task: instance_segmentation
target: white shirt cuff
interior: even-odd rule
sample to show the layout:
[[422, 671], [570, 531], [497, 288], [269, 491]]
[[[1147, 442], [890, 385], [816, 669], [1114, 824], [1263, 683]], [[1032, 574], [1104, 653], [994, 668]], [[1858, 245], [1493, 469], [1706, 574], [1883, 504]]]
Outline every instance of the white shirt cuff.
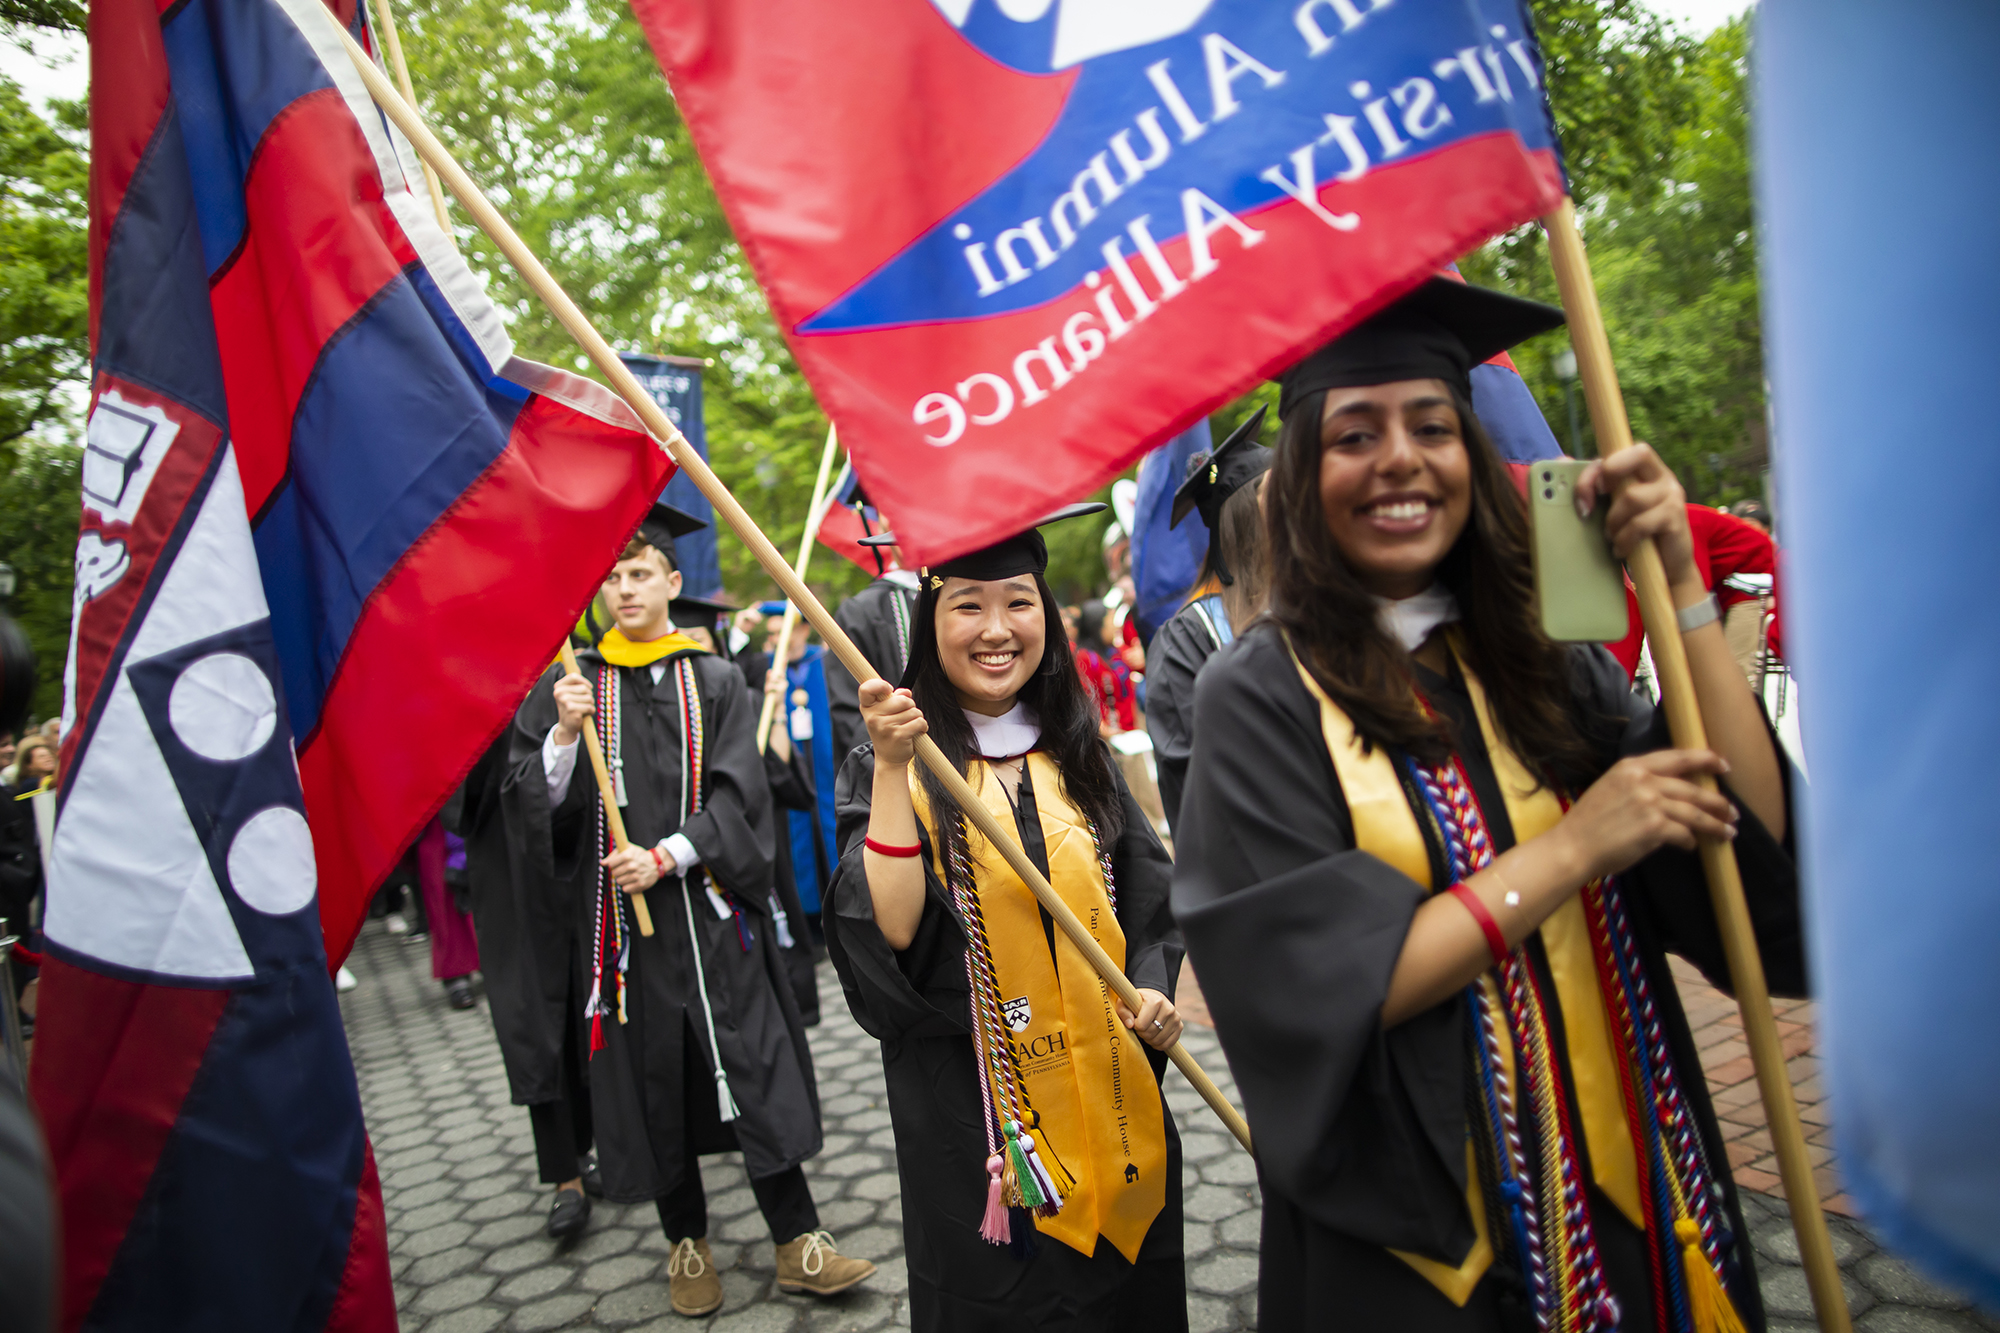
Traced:
[[552, 808], [560, 804], [567, 794], [575, 767], [580, 738], [566, 745], [559, 745], [555, 739], [556, 728], [552, 727], [544, 743], [542, 754], [549, 803]]
[[677, 873], [683, 874], [701, 862], [701, 856], [687, 837], [680, 833], [675, 833], [662, 840], [658, 845], [663, 854], [674, 862]]

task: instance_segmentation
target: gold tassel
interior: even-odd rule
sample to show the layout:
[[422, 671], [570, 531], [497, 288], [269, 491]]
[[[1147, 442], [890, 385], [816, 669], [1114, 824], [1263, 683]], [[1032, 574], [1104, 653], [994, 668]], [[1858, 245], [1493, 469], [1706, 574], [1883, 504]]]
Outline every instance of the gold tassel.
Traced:
[[1703, 1253], [1698, 1225], [1690, 1219], [1680, 1219], [1675, 1222], [1675, 1237], [1683, 1246], [1683, 1268], [1693, 1326], [1697, 1333], [1748, 1333], [1732, 1303], [1728, 1294]]

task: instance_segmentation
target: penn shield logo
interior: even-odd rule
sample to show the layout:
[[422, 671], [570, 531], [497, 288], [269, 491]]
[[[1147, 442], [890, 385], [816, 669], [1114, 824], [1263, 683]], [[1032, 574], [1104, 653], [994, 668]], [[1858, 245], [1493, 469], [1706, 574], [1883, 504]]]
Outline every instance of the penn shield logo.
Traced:
[[1011, 1031], [1017, 1034], [1025, 1031], [1033, 1021], [1029, 998], [1024, 996], [1004, 1001], [1002, 1007], [1003, 1017]]

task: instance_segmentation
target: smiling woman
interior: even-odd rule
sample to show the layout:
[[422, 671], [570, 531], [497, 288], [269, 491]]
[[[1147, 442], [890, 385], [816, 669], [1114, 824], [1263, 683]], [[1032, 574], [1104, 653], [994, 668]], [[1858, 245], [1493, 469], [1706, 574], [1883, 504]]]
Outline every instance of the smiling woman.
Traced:
[[[875, 679], [859, 689], [872, 744], [855, 749], [840, 777], [840, 840], [846, 851], [823, 918], [829, 952], [858, 1021], [881, 1040], [902, 1177], [914, 1328], [1023, 1327], [1185, 1329], [1179, 1143], [1157, 1083], [1182, 1024], [1172, 1002], [1181, 949], [1165, 902], [1170, 869], [1165, 851], [1110, 761], [1046, 581], [1047, 545], [1034, 530], [924, 572], [901, 689]], [[1135, 1014], [1117, 1002], [992, 846], [973, 837], [929, 771], [912, 771], [915, 739], [928, 733], [1133, 982], [1144, 1002]], [[1101, 509], [1075, 505], [1044, 522]]]
[[[1670, 950], [1726, 982], [1720, 939], [1692, 850], [1698, 837], [1733, 840], [1773, 988], [1797, 991], [1804, 981], [1785, 785], [1768, 731], [1716, 625], [1699, 621], [1683, 634], [1715, 753], [1665, 750], [1665, 728], [1603, 648], [1552, 644], [1534, 617], [1525, 507], [1469, 405], [1469, 368], [1561, 319], [1558, 312], [1438, 278], [1312, 356], [1283, 377], [1280, 438], [1268, 483], [1269, 613], [1206, 665], [1195, 694], [1193, 750], [1178, 823], [1175, 904], [1257, 1139], [1265, 1203], [1259, 1309], [1263, 1329], [1683, 1329], [1691, 1309], [1734, 1308], [1761, 1328], [1757, 1283], [1713, 1113], [1665, 960]], [[1611, 498], [1605, 527], [1619, 555], [1652, 537], [1684, 609], [1703, 604], [1679, 483], [1641, 446], [1585, 472], [1579, 495]], [[1723, 796], [1697, 786], [1700, 773], [1729, 775]]]

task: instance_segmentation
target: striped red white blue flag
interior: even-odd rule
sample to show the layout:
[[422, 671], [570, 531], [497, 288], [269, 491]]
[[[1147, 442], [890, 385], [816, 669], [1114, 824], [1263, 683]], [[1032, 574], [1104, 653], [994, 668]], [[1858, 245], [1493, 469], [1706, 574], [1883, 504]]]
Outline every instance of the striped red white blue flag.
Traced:
[[[625, 407], [589, 381], [515, 358], [501, 321], [433, 215], [414, 158], [372, 106], [318, 0], [92, 0], [92, 381], [58, 815], [49, 855], [46, 961], [31, 1082], [49, 1140], [63, 1211], [65, 1329], [350, 1332], [394, 1329], [381, 1198], [329, 969], [350, 947], [373, 889], [515, 708], [672, 470]], [[337, 18], [364, 36], [351, 0]]]

